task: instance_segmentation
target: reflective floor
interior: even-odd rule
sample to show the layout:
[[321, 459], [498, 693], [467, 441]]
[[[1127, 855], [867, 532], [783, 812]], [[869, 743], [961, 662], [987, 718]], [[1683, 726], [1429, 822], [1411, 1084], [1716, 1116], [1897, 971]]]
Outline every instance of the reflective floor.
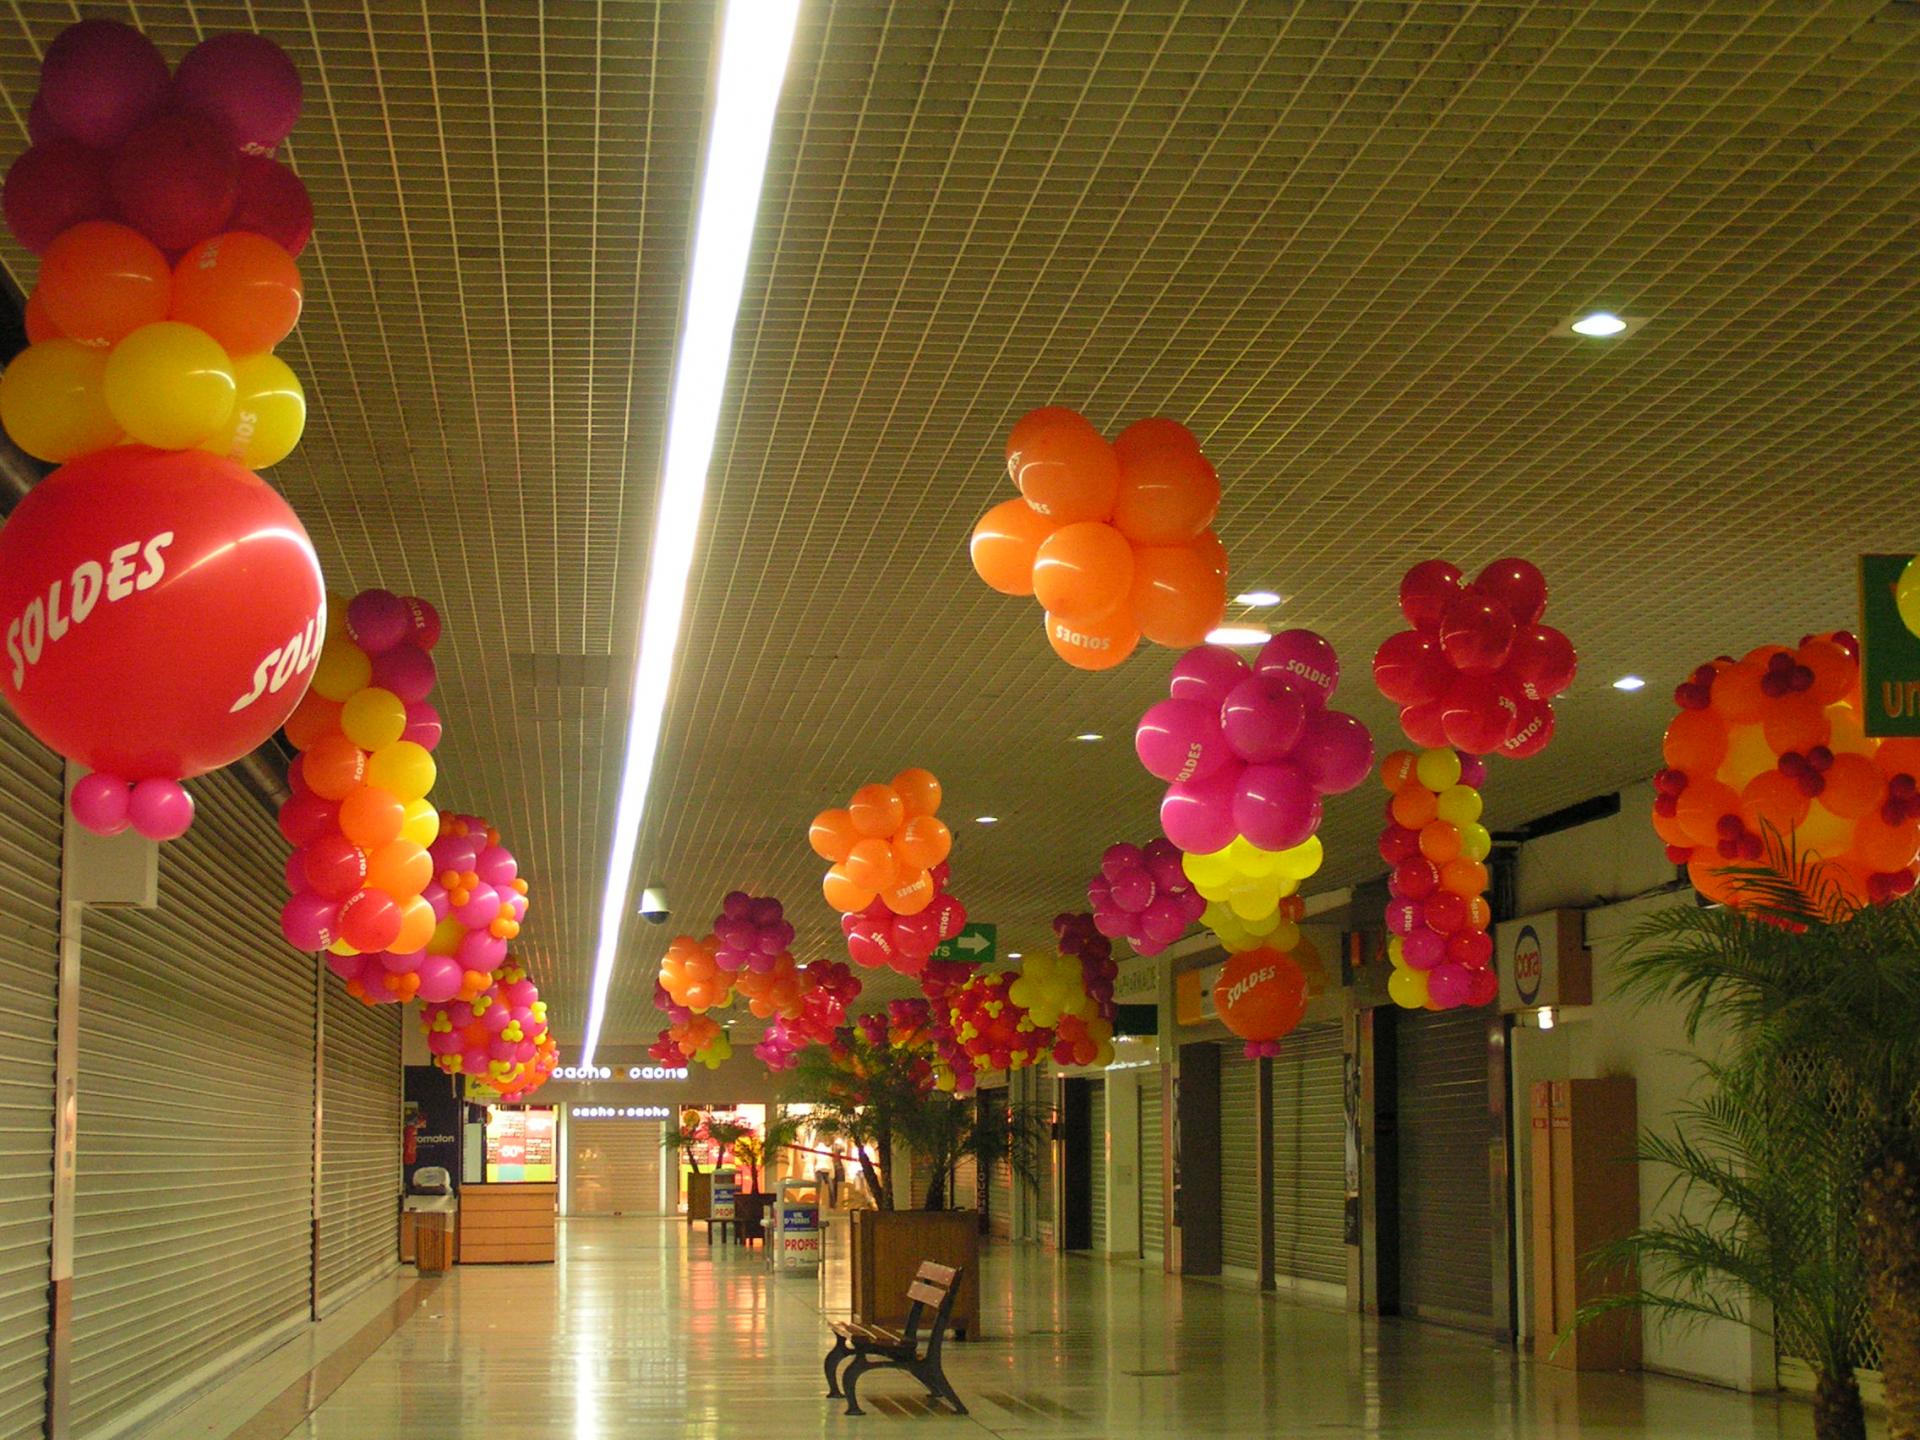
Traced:
[[996, 1246], [985, 1260], [985, 1339], [948, 1347], [948, 1373], [973, 1413], [964, 1419], [928, 1413], [912, 1380], [877, 1372], [861, 1386], [868, 1416], [850, 1419], [823, 1397], [824, 1316], [844, 1292], [844, 1274], [771, 1276], [756, 1254], [708, 1245], [678, 1222], [639, 1220], [562, 1221], [561, 1260], [553, 1267], [471, 1268], [369, 1297], [358, 1351], [315, 1380], [262, 1382], [202, 1406], [200, 1417], [165, 1427], [166, 1436], [322, 1437], [326, 1440], [613, 1440], [617, 1437], [757, 1437], [901, 1435], [1309, 1437], [1554, 1437], [1719, 1440], [1811, 1435], [1810, 1411], [1798, 1400], [1748, 1396], [1663, 1377], [1575, 1376], [1522, 1363], [1468, 1335], [1406, 1322], [1362, 1322], [1337, 1311], [1204, 1282], [1181, 1283], [1139, 1268]]

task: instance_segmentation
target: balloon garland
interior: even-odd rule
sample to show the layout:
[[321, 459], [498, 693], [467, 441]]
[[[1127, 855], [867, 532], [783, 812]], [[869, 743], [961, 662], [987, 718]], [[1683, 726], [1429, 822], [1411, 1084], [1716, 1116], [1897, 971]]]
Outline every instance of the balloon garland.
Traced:
[[1478, 787], [1485, 782], [1485, 761], [1447, 748], [1419, 752], [1395, 751], [1382, 764], [1382, 779], [1389, 793], [1387, 824], [1379, 843], [1380, 855], [1389, 864], [1388, 953], [1393, 968], [1388, 983], [1389, 998], [1405, 1009], [1445, 1009], [1490, 1003], [1498, 993], [1498, 981], [1492, 967], [1491, 910], [1484, 896], [1490, 878], [1485, 862], [1491, 850], [1491, 834], [1478, 822], [1483, 802]]
[[880, 901], [891, 915], [912, 916], [928, 908], [937, 896], [930, 870], [946, 860], [953, 837], [936, 815], [942, 799], [939, 780], [925, 769], [909, 768], [896, 774], [890, 784], [865, 784], [855, 792], [848, 808], [823, 810], [810, 825], [809, 844], [831, 866], [823, 880], [823, 892], [829, 904], [844, 914], [859, 914]]
[[306, 412], [298, 380], [271, 352], [299, 318], [302, 290], [283, 222], [297, 192], [311, 230], [311, 209], [299, 180], [267, 156], [298, 120], [301, 82], [275, 44], [255, 35], [216, 35], [191, 51], [175, 75], [141, 32], [112, 20], [86, 20], [66, 28], [48, 49], [29, 122], [33, 145], [8, 168], [3, 197], [7, 226], [43, 263], [26, 309], [30, 344], [0, 375], [0, 425], [25, 452], [62, 467], [23, 499], [0, 533], [0, 618], [7, 654], [0, 690], [37, 739], [91, 769], [74, 818], [99, 834], [132, 828], [151, 840], [175, 839], [191, 825], [193, 802], [178, 782], [231, 763], [269, 738], [301, 699], [319, 654], [326, 612], [318, 562], [295, 512], [252, 471], [284, 458], [298, 440]]
[[[1857, 641], [1850, 633], [1806, 636], [1797, 647], [1760, 646], [1738, 661], [1726, 656], [1700, 666], [1674, 691], [1678, 712], [1662, 740], [1665, 766], [1655, 777], [1654, 827], [1701, 894], [1732, 907], [1750, 907], [1756, 900], [1726, 868], [1763, 866], [1812, 883], [1808, 901], [1825, 910], [1842, 912], [1907, 894], [1920, 870], [1920, 739], [1875, 739], [1864, 734]], [[1819, 862], [1816, 875], [1801, 875], [1794, 859]]]
[[1149, 418], [1128, 425], [1110, 445], [1082, 415], [1061, 406], [1031, 411], [1014, 426], [1006, 445], [1007, 472], [1022, 496], [994, 506], [974, 527], [969, 551], [977, 574], [998, 592], [1040, 600], [1049, 644], [1066, 663], [1085, 670], [1107, 670], [1126, 660], [1143, 637], [1170, 648], [1196, 645], [1225, 616], [1227, 555], [1211, 526], [1220, 503], [1220, 481], [1189, 429], [1169, 419]]

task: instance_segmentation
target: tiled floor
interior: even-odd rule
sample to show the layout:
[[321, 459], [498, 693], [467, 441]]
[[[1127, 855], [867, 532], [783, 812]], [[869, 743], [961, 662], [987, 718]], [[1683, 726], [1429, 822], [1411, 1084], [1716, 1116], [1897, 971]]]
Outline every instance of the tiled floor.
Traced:
[[[984, 1262], [985, 1339], [949, 1348], [949, 1373], [973, 1412], [967, 1419], [928, 1415], [909, 1379], [879, 1373], [862, 1383], [868, 1417], [848, 1418], [822, 1397], [823, 1287], [814, 1277], [770, 1275], [757, 1256], [688, 1239], [682, 1224], [642, 1220], [563, 1221], [561, 1261], [553, 1267], [464, 1269], [410, 1292], [416, 1311], [332, 1390], [302, 1421], [296, 1408], [286, 1433], [332, 1440], [591, 1440], [676, 1436], [714, 1440], [894, 1434], [1047, 1437], [1391, 1437], [1715, 1440], [1810, 1436], [1810, 1414], [1799, 1401], [1751, 1397], [1660, 1377], [1578, 1377], [1521, 1363], [1473, 1336], [1402, 1322], [1366, 1323], [1339, 1312], [1213, 1284], [1176, 1282], [1141, 1269], [996, 1247]], [[267, 1432], [243, 1403], [226, 1402], [230, 1427], [193, 1432], [224, 1435], [252, 1420], [248, 1440]], [[826, 1294], [842, 1294], [845, 1277], [830, 1270]]]

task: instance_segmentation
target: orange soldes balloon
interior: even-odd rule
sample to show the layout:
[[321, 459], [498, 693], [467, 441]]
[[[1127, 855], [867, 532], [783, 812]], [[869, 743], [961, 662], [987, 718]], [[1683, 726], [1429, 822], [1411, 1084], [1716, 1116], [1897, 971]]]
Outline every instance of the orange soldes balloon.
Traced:
[[1226, 548], [1214, 530], [1206, 529], [1191, 542], [1195, 550], [1219, 576], [1224, 584], [1228, 577], [1229, 569], [1229, 558]]
[[341, 801], [338, 826], [346, 837], [362, 849], [372, 851], [398, 839], [406, 822], [406, 806], [390, 792], [375, 786], [361, 785]]
[[1396, 794], [1408, 784], [1416, 781], [1417, 752], [1402, 749], [1391, 752], [1383, 759], [1381, 767], [1381, 778], [1385, 788], [1390, 793]]
[[408, 840], [398, 839], [379, 847], [368, 855], [367, 886], [385, 893], [401, 902], [419, 895], [433, 878], [433, 861], [426, 849]]
[[1652, 826], [1661, 840], [1666, 844], [1684, 848], [1693, 848], [1696, 844], [1691, 835], [1681, 824], [1677, 816], [1663, 815], [1656, 809], [1651, 815]]
[[856, 843], [840, 867], [850, 882], [861, 889], [876, 892], [887, 889], [895, 882], [896, 872], [893, 849], [886, 839], [866, 837]]
[[1823, 637], [1814, 637], [1797, 650], [1797, 662], [1813, 671], [1813, 685], [1807, 693], [1818, 704], [1829, 705], [1843, 698], [1858, 679], [1858, 663], [1835, 643]]
[[1134, 618], [1146, 639], [1163, 646], [1182, 649], [1199, 644], [1223, 620], [1227, 601], [1225, 581], [1191, 544], [1136, 547], [1130, 601]]
[[1035, 511], [1022, 497], [995, 504], [976, 524], [970, 544], [970, 557], [977, 573], [994, 589], [1004, 594], [1020, 596], [1033, 594], [1033, 568], [1039, 545], [1061, 525], [1059, 521]]
[[437, 922], [431, 905], [417, 894], [402, 901], [402, 918], [400, 931], [388, 949], [397, 954], [409, 954], [424, 948], [436, 928]]
[[1890, 776], [1903, 773], [1920, 777], [1920, 737], [1889, 737], [1880, 743], [1874, 755], [1875, 763], [1885, 774]]
[[1119, 607], [1113, 614], [1091, 622], [1070, 622], [1051, 613], [1045, 615], [1043, 621], [1049, 642], [1056, 654], [1076, 668], [1091, 671], [1110, 669], [1124, 662], [1137, 647], [1140, 637], [1128, 607]]
[[843, 862], [860, 836], [847, 809], [829, 808], [819, 813], [811, 823], [808, 838], [811, 847], [820, 857], [834, 863]]
[[917, 816], [931, 816], [937, 813], [942, 800], [942, 788], [940, 782], [930, 771], [917, 767], [909, 767], [896, 774], [891, 781], [892, 787], [900, 797], [905, 815], [910, 820]]
[[923, 814], [908, 819], [893, 847], [896, 856], [909, 871], [930, 869], [946, 859], [951, 849], [951, 834], [949, 828], [935, 816]]
[[301, 277], [292, 256], [274, 241], [253, 232], [233, 231], [205, 240], [184, 255], [173, 271], [172, 318], [197, 326], [218, 341], [233, 356], [246, 356], [274, 349], [292, 331], [301, 313], [303, 294]]
[[872, 783], [860, 787], [853, 795], [848, 812], [854, 829], [859, 835], [867, 837], [889, 837], [900, 828], [906, 818], [904, 805], [900, 796], [890, 785]]
[[1861, 820], [1856, 828], [1853, 852], [1870, 870], [1886, 873], [1909, 869], [1920, 852], [1920, 824], [1911, 821], [1892, 826], [1877, 814]]
[[866, 909], [875, 900], [875, 892], [858, 886], [849, 878], [841, 865], [837, 864], [828, 869], [823, 879], [822, 890], [827, 903], [842, 913], [855, 913]]
[[1021, 417], [1010, 430], [1005, 448], [1008, 476], [1017, 486], [1021, 457], [1033, 440], [1053, 427], [1076, 428], [1097, 434], [1097, 429], [1078, 412], [1066, 406], [1051, 405], [1038, 408]]
[[341, 702], [332, 701], [310, 689], [282, 727], [290, 743], [300, 750], [308, 749], [323, 736], [340, 732], [340, 722], [343, 706]]
[[172, 287], [171, 272], [163, 253], [142, 235], [127, 226], [105, 221], [86, 221], [60, 234], [43, 254], [37, 291], [49, 321], [68, 337], [85, 344], [112, 344], [143, 326], [167, 319]]
[[1133, 422], [1124, 428], [1113, 442], [1114, 450], [1123, 467], [1139, 457], [1154, 451], [1165, 449], [1188, 454], [1199, 454], [1199, 442], [1188, 428], [1176, 421], [1163, 417], [1147, 417]]
[[1089, 422], [1070, 411], [1040, 419], [1037, 413], [1022, 420], [1008, 439], [1009, 472], [1031, 508], [1061, 524], [1106, 519], [1112, 512], [1119, 484], [1119, 463], [1112, 448]]
[[343, 735], [329, 735], [323, 737], [307, 750], [302, 758], [302, 773], [310, 790], [325, 799], [342, 800], [366, 779], [368, 755]]
[[880, 892], [880, 897], [888, 909], [897, 915], [912, 915], [920, 913], [932, 903], [935, 893], [930, 875], [925, 871], [920, 871], [916, 875], [899, 880], [896, 884]]
[[1111, 525], [1092, 521], [1068, 524], [1047, 537], [1038, 550], [1033, 572], [1034, 595], [1048, 611], [1070, 621], [1089, 622], [1110, 615], [1127, 601], [1134, 576], [1134, 551], [1126, 539]]
[[1139, 545], [1174, 545], [1195, 538], [1211, 524], [1220, 504], [1221, 488], [1215, 469], [1199, 454], [1159, 448], [1140, 455], [1122, 468], [1113, 513], [1113, 523], [1128, 539]]
[[1265, 946], [1232, 955], [1216, 983], [1213, 997], [1217, 1013], [1229, 1030], [1243, 1038], [1258, 1041], [1278, 1039], [1295, 1029], [1305, 1015], [1308, 999], [1306, 976], [1289, 955]]
[[1418, 844], [1421, 854], [1436, 865], [1444, 865], [1460, 856], [1462, 848], [1462, 840], [1459, 828], [1447, 821], [1436, 819], [1421, 828], [1418, 838]]
[[1735, 864], [1720, 857], [1715, 851], [1705, 850], [1688, 861], [1688, 876], [1695, 889], [1709, 899], [1725, 905], [1738, 905], [1741, 894], [1731, 879], [1721, 873], [1725, 867]]
[[1726, 723], [1712, 710], [1681, 710], [1670, 723], [1663, 739], [1662, 752], [1668, 766], [1698, 778], [1711, 777], [1725, 758], [1729, 742]]

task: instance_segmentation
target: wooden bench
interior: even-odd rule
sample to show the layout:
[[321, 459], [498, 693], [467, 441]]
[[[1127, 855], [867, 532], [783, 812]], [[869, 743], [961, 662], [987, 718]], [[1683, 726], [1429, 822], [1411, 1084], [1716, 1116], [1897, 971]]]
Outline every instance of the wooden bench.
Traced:
[[[963, 1271], [926, 1261], [906, 1293], [910, 1302], [903, 1330], [836, 1321], [831, 1327], [837, 1340], [824, 1361], [829, 1397], [847, 1399], [846, 1415], [863, 1415], [857, 1399], [857, 1384], [861, 1375], [875, 1368], [903, 1369], [920, 1381], [936, 1400], [945, 1400], [959, 1416], [969, 1413], [944, 1374], [940, 1354]], [[920, 1331], [921, 1320], [930, 1308], [932, 1317], [924, 1336]]]

